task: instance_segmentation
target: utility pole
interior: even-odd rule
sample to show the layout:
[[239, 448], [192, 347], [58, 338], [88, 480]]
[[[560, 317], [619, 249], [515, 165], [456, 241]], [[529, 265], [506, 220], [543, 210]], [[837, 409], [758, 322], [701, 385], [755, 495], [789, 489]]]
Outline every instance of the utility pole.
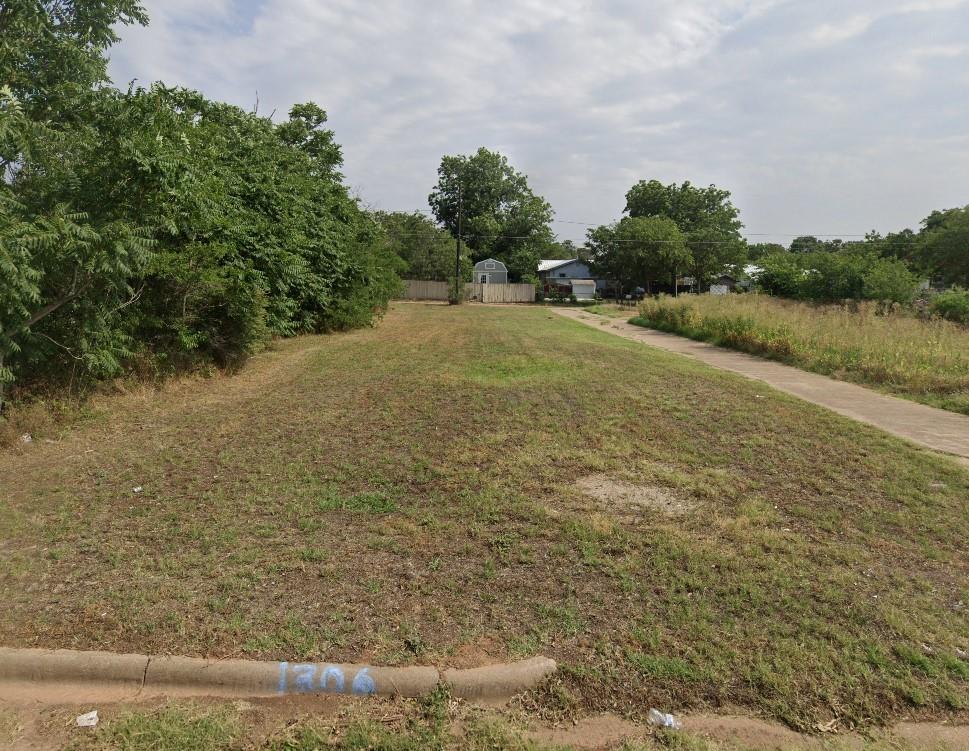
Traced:
[[454, 299], [453, 304], [459, 304], [462, 297], [462, 287], [460, 275], [461, 245], [461, 241], [463, 229], [463, 209], [461, 184], [459, 175], [458, 179], [457, 192], [458, 201], [457, 214], [458, 230], [456, 240], [455, 273], [455, 280]]

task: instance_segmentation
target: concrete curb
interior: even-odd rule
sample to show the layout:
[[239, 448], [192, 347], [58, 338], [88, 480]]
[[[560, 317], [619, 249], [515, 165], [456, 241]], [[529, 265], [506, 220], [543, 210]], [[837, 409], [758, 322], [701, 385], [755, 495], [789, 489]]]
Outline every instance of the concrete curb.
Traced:
[[180, 657], [156, 657], [98, 652], [58, 650], [0, 648], [0, 697], [16, 698], [27, 693], [44, 695], [44, 687], [49, 687], [59, 696], [69, 693], [84, 699], [90, 693], [110, 693], [121, 698], [164, 696], [266, 697], [303, 694], [371, 695], [415, 697], [427, 694], [443, 683], [448, 685], [455, 697], [471, 700], [497, 701], [504, 700], [533, 687], [556, 670], [556, 662], [544, 657], [465, 670], [447, 669], [442, 671], [435, 667], [381, 667], [355, 664], [266, 662], [243, 660], [214, 660]]

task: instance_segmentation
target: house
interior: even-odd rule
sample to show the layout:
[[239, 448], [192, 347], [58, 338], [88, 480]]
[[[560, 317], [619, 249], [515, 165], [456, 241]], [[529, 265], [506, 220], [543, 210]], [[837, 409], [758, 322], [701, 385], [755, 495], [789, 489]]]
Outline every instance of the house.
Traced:
[[566, 293], [575, 295], [577, 299], [594, 299], [596, 292], [603, 292], [609, 285], [607, 280], [594, 280], [588, 264], [576, 259], [550, 259], [539, 261], [538, 270], [539, 279], [547, 292], [554, 288]]
[[556, 260], [539, 260], [538, 275], [541, 281], [554, 284], [570, 285], [573, 279], [587, 280], [592, 278], [588, 265], [576, 259], [560, 259]]
[[507, 267], [501, 262], [492, 258], [480, 261], [474, 265], [474, 271], [473, 282], [479, 284], [508, 284], [508, 274]]

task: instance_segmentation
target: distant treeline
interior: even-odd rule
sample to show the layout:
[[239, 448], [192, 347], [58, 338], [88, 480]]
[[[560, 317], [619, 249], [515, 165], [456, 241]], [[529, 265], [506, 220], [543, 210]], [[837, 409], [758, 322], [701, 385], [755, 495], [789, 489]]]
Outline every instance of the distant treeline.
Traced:
[[162, 371], [204, 362], [228, 365], [261, 348], [270, 337], [367, 325], [397, 290], [399, 260], [390, 249], [377, 222], [350, 196], [339, 171], [343, 159], [322, 110], [312, 103], [293, 106], [288, 120], [280, 123], [189, 91], [160, 85], [123, 91], [106, 85], [106, 49], [115, 42], [114, 25], [147, 22], [143, 12], [133, 0], [95, 0], [56, 3], [22, 0], [0, 5], [0, 394], [5, 383], [64, 379], [76, 382], [115, 375], [132, 366]]
[[922, 222], [920, 231], [905, 230], [883, 236], [873, 231], [860, 241], [824, 240], [811, 236], [797, 237], [787, 247], [777, 244], [758, 244], [749, 246], [749, 258], [762, 270], [757, 277], [760, 287], [770, 293], [785, 297], [812, 300], [871, 299], [909, 302], [924, 283], [942, 287], [969, 287], [969, 207], [934, 212]]

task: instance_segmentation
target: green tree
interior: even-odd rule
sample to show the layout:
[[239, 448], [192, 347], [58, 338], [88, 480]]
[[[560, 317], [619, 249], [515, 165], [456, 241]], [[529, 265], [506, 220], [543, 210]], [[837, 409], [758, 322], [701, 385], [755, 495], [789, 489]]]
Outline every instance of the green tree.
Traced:
[[729, 192], [712, 185], [705, 188], [696, 187], [688, 181], [681, 184], [664, 185], [656, 180], [638, 182], [626, 194], [626, 212], [631, 218], [648, 217], [665, 217], [673, 221], [685, 236], [691, 257], [689, 269], [700, 285], [706, 285], [711, 279], [729, 266], [742, 264], [746, 259], [746, 244], [739, 233], [743, 226], [739, 218], [739, 211], [731, 202]]
[[513, 279], [534, 280], [538, 261], [555, 238], [549, 226], [554, 215], [551, 206], [541, 197], [534, 194], [528, 184], [527, 177], [514, 169], [503, 155], [481, 148], [472, 156], [444, 156], [438, 170], [438, 182], [428, 200], [437, 220], [454, 236], [458, 236], [458, 217], [459, 195], [463, 220], [462, 235], [469, 248], [474, 262], [493, 257], [505, 263]]
[[933, 212], [922, 223], [923, 228], [918, 237], [918, 255], [921, 265], [932, 273], [940, 275], [947, 283], [969, 287], [969, 206], [966, 207]]
[[805, 276], [805, 272], [797, 257], [786, 251], [782, 252], [774, 252], [759, 259], [758, 264], [761, 268], [756, 280], [758, 288], [771, 295], [788, 298], [797, 298], [801, 296], [801, 286]]
[[579, 247], [571, 240], [551, 242], [542, 252], [542, 258], [549, 260], [561, 260], [582, 258], [583, 253], [585, 249]]
[[[138, 222], [96, 217], [69, 199], [82, 188], [74, 167], [97, 138], [90, 124], [91, 113], [103, 104], [104, 94], [98, 86], [106, 80], [105, 50], [117, 39], [114, 25], [146, 21], [139, 4], [125, 0], [80, 0], [52, 3], [33, 0], [14, 0], [0, 5], [0, 301], [0, 407], [3, 385], [13, 380], [13, 355], [29, 362], [36, 359], [31, 346], [36, 338], [35, 326], [70, 309], [75, 332], [85, 330], [132, 291], [128, 283], [131, 274], [148, 261], [148, 230]], [[86, 337], [77, 335], [77, 352], [45, 334], [45, 346], [65, 347], [74, 359], [82, 359], [91, 370], [109, 371], [117, 364], [113, 353], [123, 350], [124, 342], [117, 338], [103, 346], [105, 337]]]
[[[382, 230], [389, 249], [403, 260], [401, 275], [408, 279], [442, 281], [453, 280], [455, 272], [455, 240], [451, 235], [419, 212], [410, 213], [398, 212], [377, 212], [374, 217]], [[470, 281], [473, 266], [465, 251], [460, 258], [460, 277], [462, 281]]]
[[296, 105], [282, 124], [206, 98], [199, 93], [160, 85], [122, 92], [104, 84], [105, 50], [115, 39], [114, 24], [145, 20], [135, 3], [104, 0], [75, 0], [71, 2], [13, 2], [0, 5], [0, 273], [0, 385], [79, 369], [80, 374], [98, 378], [116, 373], [138, 352], [162, 366], [208, 360], [229, 364], [261, 346], [271, 336], [366, 325], [382, 310], [400, 282], [394, 271], [401, 262], [381, 241], [380, 229], [349, 194], [338, 171], [343, 159], [321, 108], [312, 103]]
[[918, 282], [917, 277], [911, 272], [903, 261], [893, 258], [874, 258], [862, 277], [863, 286], [862, 293], [865, 298], [874, 300], [907, 303], [911, 302], [915, 294]]
[[618, 224], [599, 227], [589, 231], [587, 244], [590, 250], [592, 264], [596, 271], [607, 277], [619, 281], [625, 289], [641, 283], [649, 292], [654, 282], [672, 284], [674, 275], [691, 264], [692, 258], [685, 236], [671, 219], [664, 217], [625, 217]]
[[748, 245], [747, 256], [750, 261], [755, 261], [766, 256], [788, 252], [784, 246], [778, 243], [754, 243]]
[[824, 243], [814, 236], [800, 236], [793, 239], [789, 247], [790, 253], [808, 253], [821, 252], [826, 250]]
[[898, 259], [917, 266], [919, 261], [918, 252], [918, 235], [909, 228], [896, 233], [889, 233], [883, 236], [874, 231], [867, 233], [864, 242], [875, 251], [881, 257]]

